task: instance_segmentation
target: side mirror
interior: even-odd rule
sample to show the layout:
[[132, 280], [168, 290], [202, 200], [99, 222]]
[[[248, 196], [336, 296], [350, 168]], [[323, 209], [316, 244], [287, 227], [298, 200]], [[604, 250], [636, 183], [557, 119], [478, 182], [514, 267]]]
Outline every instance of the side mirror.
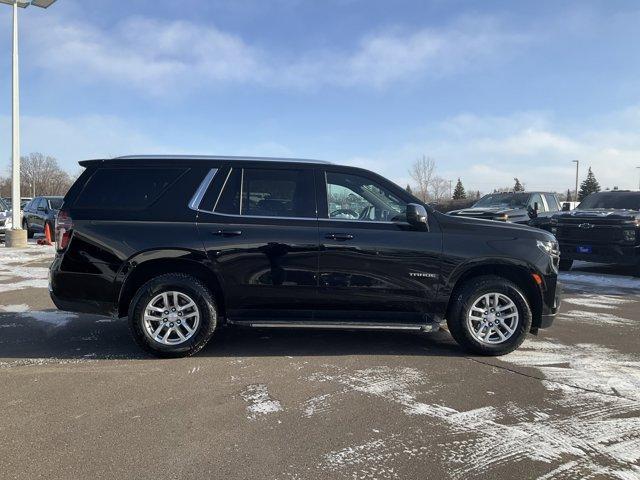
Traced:
[[538, 208], [539, 210], [538, 202], [535, 202], [533, 207], [529, 206], [527, 208], [528, 213], [531, 219], [532, 218], [536, 218], [538, 215]]
[[426, 209], [421, 205], [413, 203], [409, 203], [406, 208], [406, 215], [407, 221], [411, 226], [422, 229], [428, 229], [428, 220], [427, 222], [428, 215]]
[[46, 208], [42, 206], [41, 206], [37, 207], [38, 212], [39, 211], [44, 211], [42, 212], [46, 211]]

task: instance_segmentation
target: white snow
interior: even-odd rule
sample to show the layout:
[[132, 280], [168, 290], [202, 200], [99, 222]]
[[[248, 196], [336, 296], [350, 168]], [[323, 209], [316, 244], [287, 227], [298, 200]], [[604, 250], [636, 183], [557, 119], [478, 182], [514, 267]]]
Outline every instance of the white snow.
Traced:
[[65, 325], [71, 321], [77, 318], [77, 314], [59, 311], [28, 311], [30, 312], [21, 313], [20, 317], [34, 320], [57, 327], [60, 327]]
[[622, 325], [640, 325], [640, 321], [624, 318], [613, 314], [602, 312], [585, 311], [575, 310], [561, 313], [558, 318], [561, 320], [567, 320], [593, 324]]
[[254, 419], [259, 415], [263, 415], [282, 411], [282, 407], [279, 401], [271, 398], [269, 394], [267, 386], [263, 384], [255, 384], [253, 385], [248, 385], [245, 390], [241, 394], [242, 398], [248, 403], [247, 410], [251, 415], [247, 418]]
[[28, 305], [24, 304], [20, 304], [16, 305], [0, 305], [0, 311], [4, 312], [17, 313], [22, 313], [27, 311], [31, 308]]
[[601, 288], [601, 293], [609, 293], [618, 292], [622, 289], [632, 289], [640, 292], [640, 278], [627, 277], [616, 275], [604, 275], [582, 272], [560, 272], [559, 279], [562, 284], [572, 284], [594, 286]]
[[562, 299], [563, 303], [567, 303], [588, 308], [601, 309], [614, 309], [621, 305], [632, 303], [633, 300], [626, 297], [611, 295], [583, 294], [572, 297], [566, 297]]
[[5, 283], [0, 284], [0, 293], [28, 288], [48, 288], [48, 268], [41, 266], [42, 262], [47, 262], [52, 260], [56, 249], [52, 246], [40, 246], [33, 244], [29, 244], [27, 249], [11, 249], [4, 247], [0, 247], [0, 277], [4, 283], [9, 280], [17, 279], [9, 283]]

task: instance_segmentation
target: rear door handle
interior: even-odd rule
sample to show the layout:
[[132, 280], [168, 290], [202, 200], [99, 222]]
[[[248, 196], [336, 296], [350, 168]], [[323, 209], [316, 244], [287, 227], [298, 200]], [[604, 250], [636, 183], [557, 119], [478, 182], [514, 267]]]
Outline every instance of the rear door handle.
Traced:
[[329, 233], [325, 235], [326, 239], [342, 241], [351, 240], [354, 238], [354, 235], [347, 233]]
[[242, 231], [238, 230], [218, 230], [218, 231], [211, 232], [215, 235], [221, 236], [225, 237], [240, 236], [242, 235]]

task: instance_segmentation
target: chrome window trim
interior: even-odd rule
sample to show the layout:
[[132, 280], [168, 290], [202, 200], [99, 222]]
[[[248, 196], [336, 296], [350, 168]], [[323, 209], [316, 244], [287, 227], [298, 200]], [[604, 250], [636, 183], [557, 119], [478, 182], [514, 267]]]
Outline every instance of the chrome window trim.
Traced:
[[218, 168], [211, 168], [207, 174], [200, 184], [198, 188], [191, 199], [188, 205], [189, 208], [195, 211], [199, 211], [200, 204], [205, 194], [218, 171]]
[[[220, 199], [226, 187], [228, 181], [233, 171], [233, 168], [230, 168], [225, 179], [218, 195], [214, 204], [213, 208], [210, 213], [214, 213], [218, 205]], [[200, 210], [203, 211], [205, 210]]]

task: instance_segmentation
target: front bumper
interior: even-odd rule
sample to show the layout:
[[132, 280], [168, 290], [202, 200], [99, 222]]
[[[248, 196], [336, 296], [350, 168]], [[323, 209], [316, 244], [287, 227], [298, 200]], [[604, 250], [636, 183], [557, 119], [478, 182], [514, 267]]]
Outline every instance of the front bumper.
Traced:
[[[637, 265], [640, 261], [640, 246], [617, 244], [595, 244], [589, 245], [588, 240], [582, 243], [569, 242], [560, 241], [561, 258], [581, 261], [625, 265]], [[588, 245], [591, 247], [591, 253], [578, 253], [578, 246]]]
[[542, 305], [540, 318], [538, 323], [535, 328], [543, 329], [548, 328], [552, 325], [561, 305], [562, 288], [558, 281], [557, 276], [548, 275], [544, 277], [545, 288], [542, 291]]

